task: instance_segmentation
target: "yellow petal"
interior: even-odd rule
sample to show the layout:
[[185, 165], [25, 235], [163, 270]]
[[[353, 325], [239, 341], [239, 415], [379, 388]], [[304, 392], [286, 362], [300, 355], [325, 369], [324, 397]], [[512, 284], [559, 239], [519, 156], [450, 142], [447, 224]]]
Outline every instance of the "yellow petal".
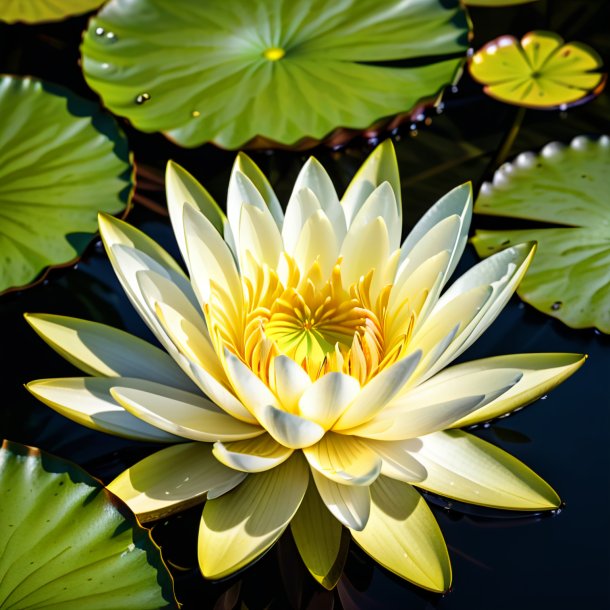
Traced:
[[221, 464], [212, 456], [211, 445], [204, 443], [184, 443], [165, 448], [145, 458], [123, 472], [108, 485], [109, 490], [123, 500], [142, 522], [155, 520], [203, 501], [208, 490], [222, 485], [232, 488], [239, 484], [247, 475], [227, 468]]
[[223, 578], [246, 566], [270, 547], [280, 536], [298, 509], [307, 488], [309, 476], [307, 467], [300, 455], [295, 455], [281, 465], [263, 473], [249, 475], [241, 485], [219, 498], [207, 501], [204, 508], [199, 533], [198, 546], [199, 564], [204, 577], [212, 579]]
[[110, 388], [122, 379], [120, 378], [108, 378], [85, 377], [81, 378], [63, 378], [32, 381], [25, 386], [34, 396], [59, 413], [80, 424], [95, 430], [135, 440], [154, 442], [178, 442], [182, 439], [146, 423], [128, 412], [114, 400], [110, 394]]
[[147, 342], [121, 330], [99, 323], [69, 317], [46, 314], [25, 314], [25, 319], [44, 340], [64, 358], [88, 374], [113, 377], [121, 376], [147, 379], [188, 390], [194, 389], [193, 385], [168, 354]]
[[238, 240], [237, 238], [239, 262], [243, 274], [247, 269], [250, 277], [256, 277], [256, 269], [249, 270], [248, 252], [259, 265], [267, 264], [271, 269], [276, 269], [283, 247], [282, 238], [273, 218], [266, 207], [262, 210], [252, 205], [244, 203], [241, 207]]
[[546, 353], [538, 354], [519, 354], [487, 358], [454, 366], [445, 370], [443, 374], [466, 375], [471, 371], [486, 370], [509, 367], [521, 370], [523, 376], [512, 388], [485, 406], [480, 408], [454, 423], [452, 427], [463, 427], [493, 419], [511, 411], [516, 408], [526, 405], [546, 394], [560, 383], [570, 376], [584, 364], [586, 357], [580, 354]]
[[249, 473], [260, 472], [274, 468], [289, 458], [293, 450], [278, 444], [268, 433], [253, 439], [233, 442], [215, 442], [213, 450], [213, 454], [220, 462], [233, 469]]
[[329, 219], [321, 209], [311, 214], [305, 222], [299, 235], [294, 252], [294, 259], [304, 275], [316, 261], [320, 266], [323, 279], [329, 277], [338, 257], [338, 244], [336, 235]]
[[370, 515], [370, 492], [368, 486], [343, 485], [332, 481], [314, 469], [311, 473], [320, 497], [332, 515], [347, 527], [356, 530], [363, 529]]
[[381, 474], [391, 478], [406, 482], [411, 483], [423, 480], [426, 475], [426, 469], [409, 453], [407, 449], [415, 450], [419, 445], [419, 439], [409, 439], [405, 441], [392, 442], [367, 440], [367, 445], [382, 458], [382, 465]]
[[300, 555], [307, 568], [315, 579], [327, 589], [332, 590], [341, 576], [347, 555], [349, 543], [349, 536], [338, 521], [331, 515], [319, 495], [314, 483], [310, 481], [307, 491], [299, 508], [291, 522], [291, 530]]
[[509, 454], [475, 436], [459, 430], [451, 430], [420, 437], [421, 445], [412, 455], [427, 469], [427, 477], [416, 485], [433, 492], [462, 501], [487, 506], [512, 510], [543, 510], [557, 508], [561, 501], [552, 488], [524, 464]]
[[273, 438], [279, 443], [289, 448], [296, 449], [310, 446], [319, 441], [324, 435], [325, 429], [316, 423], [302, 417], [287, 412], [270, 405], [264, 405], [259, 414], [261, 423]]
[[218, 440], [232, 441], [256, 437], [264, 433], [259, 426], [246, 423], [232, 417], [212, 402], [201, 396], [152, 382], [134, 379], [121, 378], [116, 380], [110, 391], [113, 398], [133, 415], [161, 429], [185, 438], [205, 442], [214, 442]]
[[272, 361], [272, 371], [273, 389], [276, 394], [283, 409], [292, 413], [298, 413], [298, 406], [299, 400], [306, 389], [312, 385], [311, 379], [304, 369], [293, 360], [285, 355], [279, 355]]
[[302, 450], [311, 467], [332, 481], [345, 485], [370, 485], [378, 476], [381, 470], [381, 460], [377, 453], [370, 449], [365, 442], [357, 438], [329, 432], [316, 444]]
[[352, 531], [352, 536], [356, 542], [368, 554], [380, 564], [401, 577], [423, 588], [437, 592], [446, 592], [451, 584], [451, 569], [448, 553], [441, 531], [425, 501], [410, 485], [381, 476], [371, 487], [371, 513], [366, 527], [361, 531]]
[[299, 411], [301, 415], [317, 423], [326, 429], [330, 428], [341, 414], [356, 397], [360, 391], [360, 384], [355, 378], [345, 374], [336, 372], [331, 372], [322, 376], [305, 391], [299, 401]]

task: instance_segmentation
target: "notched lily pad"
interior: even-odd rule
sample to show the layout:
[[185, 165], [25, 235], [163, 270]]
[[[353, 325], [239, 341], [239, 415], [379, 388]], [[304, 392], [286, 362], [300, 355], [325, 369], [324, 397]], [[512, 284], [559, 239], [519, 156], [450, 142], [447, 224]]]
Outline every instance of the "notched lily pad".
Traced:
[[603, 90], [607, 75], [601, 72], [603, 61], [596, 51], [587, 45], [579, 42], [564, 43], [564, 38], [553, 32], [539, 30], [528, 33], [520, 41], [513, 36], [505, 35], [489, 42], [472, 56], [468, 65], [471, 76], [477, 81], [485, 85], [484, 90], [486, 94], [500, 101], [520, 106], [542, 109], [551, 109], [584, 102]]
[[251, 145], [299, 146], [309, 139], [311, 145], [338, 128], [364, 129], [383, 118], [410, 111], [421, 99], [434, 97], [452, 81], [466, 51], [468, 29], [464, 11], [456, 0], [387, 1], [381, 4], [375, 0], [291, 0], [200, 2], [189, 0], [133, 0], [129, 2], [110, 0], [90, 23], [82, 44], [84, 78], [114, 113], [128, 118], [136, 128], [146, 132], [160, 131], [182, 146], [194, 147], [209, 141], [230, 149]]
[[2, 0], [2, 8], [0, 8], [0, 20], [9, 23], [21, 22], [28, 23], [38, 23], [56, 21], [61, 20], [70, 16], [83, 14], [100, 6], [104, 0]]
[[30, 447], [4, 440], [0, 452], [0, 604], [0, 608], [19, 610], [43, 608], [47, 610], [108, 610], [144, 610], [162, 608], [176, 608], [171, 578], [161, 560], [159, 550], [127, 508], [98, 482], [75, 465]]
[[116, 215], [125, 210], [129, 203], [133, 186], [133, 170], [125, 136], [111, 117], [103, 113], [97, 104], [83, 99], [62, 88], [31, 78], [4, 76], [0, 78], [0, 213], [2, 220], [0, 231], [0, 292], [25, 286], [33, 282], [46, 267], [69, 264], [81, 254], [97, 230], [97, 214], [100, 210]]
[[472, 241], [479, 255], [485, 257], [509, 245], [534, 240], [538, 242], [538, 250], [528, 271], [517, 292], [523, 299], [541, 311], [558, 319], [573, 328], [596, 327], [605, 333], [610, 333], [610, 198], [608, 194], [608, 177], [610, 173], [610, 138], [605, 135], [595, 139], [578, 135], [568, 146], [555, 142], [545, 145], [540, 154], [522, 153], [511, 163], [504, 164], [496, 171], [493, 182], [482, 185], [475, 207], [477, 213], [527, 219], [564, 225], [564, 227], [516, 230], [477, 231]]

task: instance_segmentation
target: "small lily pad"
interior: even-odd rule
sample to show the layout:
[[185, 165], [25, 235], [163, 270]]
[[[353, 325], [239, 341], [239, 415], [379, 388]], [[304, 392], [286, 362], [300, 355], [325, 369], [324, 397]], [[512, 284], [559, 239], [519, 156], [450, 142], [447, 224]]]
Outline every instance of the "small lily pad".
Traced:
[[125, 610], [144, 610], [162, 608], [176, 608], [171, 578], [160, 557], [159, 549], [127, 508], [98, 482], [73, 464], [51, 456], [37, 449], [4, 440], [0, 452], [0, 604], [0, 608], [19, 610], [43, 608], [47, 610], [106, 610], [110, 608]]
[[96, 232], [98, 210], [117, 215], [128, 206], [133, 187], [132, 166], [125, 136], [111, 117], [103, 113], [97, 104], [83, 99], [62, 88], [31, 78], [4, 76], [0, 78], [0, 214], [2, 218], [0, 233], [0, 292], [31, 284], [47, 266], [70, 264], [79, 256]]
[[112, 112], [128, 118], [136, 128], [146, 132], [160, 131], [182, 146], [194, 147], [209, 141], [233, 149], [262, 140], [268, 145], [296, 146], [305, 139], [320, 140], [337, 128], [364, 129], [383, 118], [410, 111], [422, 99], [435, 97], [454, 77], [466, 52], [468, 28], [465, 13], [457, 0], [422, 0], [417, 2], [362, 0], [349, 0], [339, 3], [329, 0], [293, 0], [197, 2], [190, 0], [132, 0], [128, 2], [110, 0], [91, 22], [83, 40], [82, 50], [84, 77]]
[[605, 333], [610, 333], [610, 199], [608, 195], [608, 177], [610, 173], [610, 138], [605, 135], [595, 139], [578, 135], [568, 146], [555, 142], [545, 145], [540, 154], [522, 153], [511, 163], [506, 163], [497, 170], [492, 183], [487, 182], [482, 185], [475, 207], [475, 213], [504, 216], [565, 225], [563, 227], [515, 230], [477, 231], [472, 241], [479, 255], [485, 257], [510, 245], [533, 240], [538, 242], [538, 250], [528, 271], [516, 292], [528, 303], [574, 328], [596, 327]]
[[578, 42], [564, 43], [563, 38], [554, 32], [534, 31], [525, 35], [520, 41], [513, 36], [505, 35], [489, 42], [473, 55], [469, 62], [469, 72], [475, 80], [485, 85], [484, 90], [486, 94], [503, 102], [531, 108], [555, 108], [581, 102], [600, 92], [605, 85], [606, 75], [601, 72], [603, 62], [597, 52], [587, 45]]
[[70, 16], [83, 14], [99, 7], [104, 2], [102, 0], [3, 0], [0, 10], [0, 20], [9, 23], [21, 22], [28, 23], [36, 23], [58, 21]]

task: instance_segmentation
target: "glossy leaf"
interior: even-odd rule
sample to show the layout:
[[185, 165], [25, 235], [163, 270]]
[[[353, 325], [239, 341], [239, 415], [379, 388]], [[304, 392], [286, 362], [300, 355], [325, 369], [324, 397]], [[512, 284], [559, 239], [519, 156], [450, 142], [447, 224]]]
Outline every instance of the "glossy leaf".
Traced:
[[[226, 148], [239, 148], [259, 137], [267, 144], [293, 146], [305, 139], [320, 140], [339, 127], [363, 129], [382, 118], [409, 111], [422, 99], [434, 97], [453, 79], [466, 49], [467, 22], [458, 1], [426, 0], [410, 4], [396, 0], [384, 3], [383, 10], [375, 0], [315, 0], [258, 0], [246, 3], [236, 0], [214, 3], [196, 3], [189, 1], [136, 0], [128, 3], [111, 0], [91, 22], [82, 46], [84, 78], [114, 113], [127, 117], [139, 129], [146, 132], [161, 131], [181, 145], [191, 147], [210, 141]], [[386, 63], [413, 59], [417, 63], [408, 67]]]
[[539, 154], [523, 153], [497, 170], [492, 183], [483, 183], [474, 211], [479, 213], [570, 225], [570, 227], [514, 230], [477, 231], [473, 241], [479, 256], [487, 256], [509, 245], [525, 241], [537, 240], [538, 249], [531, 265], [517, 292], [524, 300], [543, 312], [559, 319], [572, 328], [595, 327], [610, 334], [610, 203], [607, 192], [608, 175], [610, 171], [610, 138], [603, 136], [595, 140], [580, 135], [567, 146], [550, 142]]
[[67, 17], [88, 12], [100, 6], [104, 0], [3, 0], [0, 10], [0, 21], [4, 21], [10, 23], [20, 22], [29, 23], [37, 23], [55, 21], [61, 20]]
[[80, 255], [97, 229], [97, 212], [102, 210], [115, 215], [122, 212], [128, 204], [132, 187], [132, 167], [125, 137], [112, 118], [102, 113], [98, 105], [78, 97], [66, 90], [35, 79], [4, 76], [0, 79], [0, 213], [3, 219], [0, 234], [0, 292], [29, 284], [48, 266], [68, 264]]
[[0, 607], [18, 610], [41, 608], [48, 610], [105, 610], [109, 608], [141, 610], [163, 608], [175, 608], [171, 579], [161, 560], [159, 550], [127, 509], [94, 479], [72, 464], [29, 447], [5, 441], [0, 449], [0, 545], [3, 550], [0, 556]]
[[587, 45], [577, 42], [566, 43], [557, 33], [543, 31], [535, 31], [527, 34], [520, 41], [512, 36], [505, 35], [489, 42], [473, 55], [469, 63], [470, 73], [474, 79], [485, 85], [484, 91], [492, 97], [504, 102], [532, 108], [552, 108], [569, 105], [601, 91], [605, 83], [606, 75], [601, 73], [603, 61], [596, 51]]

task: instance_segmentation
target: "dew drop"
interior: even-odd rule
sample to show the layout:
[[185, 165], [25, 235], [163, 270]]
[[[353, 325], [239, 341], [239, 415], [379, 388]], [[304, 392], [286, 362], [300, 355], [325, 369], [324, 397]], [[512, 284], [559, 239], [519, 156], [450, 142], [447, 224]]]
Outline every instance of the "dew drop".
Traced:
[[548, 395], [544, 395], [540, 397], [540, 400], [546, 400], [548, 397]]
[[568, 105], [564, 103], [559, 106], [559, 110], [562, 112], [564, 112], [568, 109]]
[[150, 100], [151, 98], [150, 94], [145, 92], [146, 93], [139, 94], [135, 99], [136, 104], [141, 105]]
[[555, 311], [559, 310], [562, 306], [563, 303], [560, 301], [555, 301], [551, 306], [551, 310]]
[[436, 108], [436, 113], [438, 114], [442, 114], [444, 110], [445, 106], [443, 102], [440, 102]]
[[458, 91], [458, 87], [455, 85], [454, 84], [451, 88], [451, 92], [453, 93], [457, 93]]
[[117, 37], [115, 33], [113, 32], [107, 32], [106, 35], [106, 39], [111, 42], [115, 42], [117, 39]]
[[201, 116], [201, 112], [197, 110], [193, 110], [191, 113], [191, 115], [193, 118], [197, 118]]
[[105, 33], [105, 29], [102, 27], [97, 27], [95, 30], [95, 34], [98, 36], [103, 36]]

